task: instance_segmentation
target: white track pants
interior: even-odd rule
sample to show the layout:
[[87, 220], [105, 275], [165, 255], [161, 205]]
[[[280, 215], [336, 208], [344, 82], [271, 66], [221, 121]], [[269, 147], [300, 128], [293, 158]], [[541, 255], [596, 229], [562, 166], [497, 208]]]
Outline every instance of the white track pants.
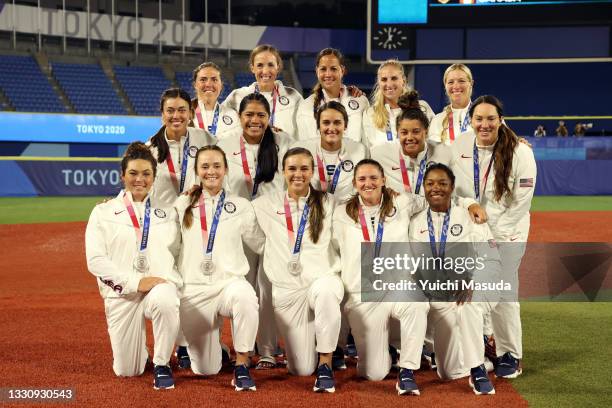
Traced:
[[426, 330], [429, 302], [367, 302], [353, 302], [349, 301], [346, 306], [350, 325], [359, 355], [357, 370], [359, 375], [368, 379], [377, 381], [384, 379], [389, 372], [391, 366], [391, 362], [388, 350], [391, 318], [399, 321], [401, 334], [401, 349], [399, 365], [403, 368], [416, 369], [420, 368], [421, 353]]
[[256, 295], [251, 285], [245, 279], [236, 279], [228, 282], [221, 290], [212, 288], [207, 290], [206, 286], [187, 287], [181, 299], [180, 312], [183, 331], [188, 343], [188, 348], [193, 372], [202, 375], [208, 375], [217, 374], [221, 368], [221, 345], [219, 339], [220, 327], [224, 317], [232, 319], [232, 335], [235, 351], [240, 352], [247, 352], [253, 349], [257, 332], [258, 318], [258, 303]]
[[167, 365], [173, 352], [174, 344], [179, 328], [179, 300], [176, 288], [173, 283], [167, 282], [155, 286], [147, 295], [135, 294], [119, 298], [106, 298], [104, 303], [106, 316], [113, 354], [113, 370], [117, 376], [135, 376], [143, 373], [148, 356], [146, 345], [146, 327], [145, 318], [150, 319], [152, 323], [154, 338], [154, 349], [153, 364], [158, 365]]
[[285, 348], [288, 364], [287, 368], [291, 374], [304, 376], [311, 375], [317, 367], [318, 360], [317, 353], [330, 353], [334, 351], [337, 345], [341, 322], [340, 304], [343, 298], [344, 291], [342, 282], [338, 276], [326, 276], [317, 279], [308, 287], [297, 289], [289, 289], [273, 287], [273, 301], [276, 320], [280, 335], [285, 339]]

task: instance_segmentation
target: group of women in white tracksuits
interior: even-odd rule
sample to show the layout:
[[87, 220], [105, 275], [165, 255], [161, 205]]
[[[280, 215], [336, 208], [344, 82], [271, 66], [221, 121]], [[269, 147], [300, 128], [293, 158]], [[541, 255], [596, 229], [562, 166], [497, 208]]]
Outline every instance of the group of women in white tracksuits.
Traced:
[[[162, 128], [145, 144], [136, 142], [128, 147], [122, 160], [123, 189], [118, 196], [94, 207], [86, 230], [86, 252], [89, 271], [99, 280], [113, 352], [113, 369], [118, 376], [141, 375], [148, 360], [154, 364], [154, 388], [174, 388], [174, 379], [169, 364], [176, 344], [179, 367], [189, 367], [198, 375], [218, 374], [222, 365], [220, 332], [224, 318], [230, 319], [236, 361], [232, 383], [236, 390], [256, 390], [249, 366], [254, 349], [259, 356], [257, 368], [274, 368], [281, 338], [289, 373], [302, 376], [315, 374], [314, 391], [335, 392], [332, 356], [350, 328], [359, 354], [358, 374], [371, 380], [382, 380], [391, 370], [390, 342], [399, 350], [398, 394], [420, 394], [414, 371], [420, 367], [424, 343], [430, 357], [435, 353], [438, 374], [444, 379], [467, 377], [476, 395], [495, 393], [485, 366], [483, 334], [496, 341], [495, 375], [512, 378], [519, 374], [522, 355], [520, 316], [516, 298], [488, 298], [467, 293], [450, 303], [424, 292], [420, 301], [367, 302], [362, 299], [361, 265], [377, 257], [384, 242], [429, 242], [433, 251], [443, 251], [446, 242], [486, 242], [488, 269], [518, 285], [518, 271], [529, 229], [529, 209], [537, 175], [532, 151], [504, 124], [502, 104], [491, 95], [470, 100], [474, 82], [468, 67], [457, 63], [446, 70], [443, 81], [450, 104], [438, 115], [408, 87], [402, 66], [395, 60], [380, 65], [371, 105], [359, 90], [341, 83], [347, 68], [338, 49], [322, 49], [315, 62], [318, 82], [307, 100], [277, 79], [283, 63], [275, 47], [263, 44], [252, 51], [249, 64], [257, 82], [232, 92], [222, 104], [218, 100], [223, 85], [219, 67], [207, 61], [194, 70], [193, 83], [197, 96], [192, 100], [184, 90], [168, 89], [161, 97]], [[152, 320], [156, 343], [151, 357], [145, 346], [145, 318]], [[371, 243], [374, 252], [362, 258], [361, 243]]]

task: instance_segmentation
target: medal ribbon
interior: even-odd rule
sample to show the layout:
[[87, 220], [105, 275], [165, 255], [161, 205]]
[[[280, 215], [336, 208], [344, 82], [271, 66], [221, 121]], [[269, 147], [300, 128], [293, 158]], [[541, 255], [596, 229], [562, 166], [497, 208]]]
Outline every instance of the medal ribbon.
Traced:
[[[407, 168], [403, 154], [400, 147], [399, 155], [400, 167], [405, 192], [412, 192], [408, 173]], [[419, 170], [415, 187], [414, 194], [418, 195], [422, 184], [424, 173], [426, 167], [427, 157], [427, 152], [424, 157], [421, 161], [419, 165]]]
[[208, 233], [207, 224], [205, 204], [204, 193], [202, 193], [199, 198], [200, 223], [201, 227], [203, 247], [205, 244], [205, 258], [212, 258], [212, 252], [216, 235], [216, 233], [225, 199], [225, 191], [222, 191], [214, 214], [210, 230], [210, 234]]
[[[274, 126], [275, 113], [277, 101], [277, 97], [279, 97], [279, 91], [277, 86], [274, 86], [274, 87], [272, 91], [272, 111], [270, 117], [270, 126]], [[255, 93], [259, 95], [260, 92], [258, 84], [255, 84]]]
[[310, 210], [309, 205], [305, 203], [299, 225], [297, 233], [297, 237], [294, 238], [294, 232], [291, 211], [287, 195], [285, 195], [284, 200], [284, 205], [286, 224], [287, 231], [288, 235], [289, 247], [293, 246], [292, 257], [295, 261], [299, 256], [308, 216]]
[[321, 182], [321, 190], [328, 193], [334, 194], [338, 182], [343, 161], [339, 155], [339, 160], [337, 165], [336, 165], [332, 179], [331, 183], [328, 187], [327, 174], [326, 175], [327, 169], [325, 164], [318, 153], [316, 156], [317, 160], [317, 164], [320, 182]]
[[[216, 135], [217, 128], [219, 115], [220, 111], [220, 106], [218, 102], [217, 101], [215, 108], [213, 116], [212, 124], [209, 126], [207, 126], [207, 130], [213, 135]], [[204, 123], [200, 108], [198, 103], [198, 105], [195, 112], [199, 123], [199, 126], [202, 130], [204, 127]]]
[[[475, 140], [474, 143], [473, 150], [474, 172], [474, 185], [475, 195], [476, 201], [480, 202], [480, 179], [479, 156], [478, 149]], [[495, 148], [494, 148], [486, 171], [484, 176], [482, 189], [483, 193], [484, 193], [492, 165], [494, 161]]]
[[242, 164], [243, 171], [246, 183], [249, 190], [251, 190], [251, 198], [255, 197], [257, 193], [258, 189], [258, 183], [254, 183], [254, 181], [251, 175], [246, 154], [245, 142], [243, 137], [240, 137], [240, 152]]
[[388, 141], [393, 141], [393, 136], [390, 124], [390, 121], [387, 121], [386, 130], [386, 136]]
[[145, 206], [143, 225], [142, 231], [140, 225], [133, 206], [126, 193], [124, 193], [123, 198], [124, 204], [130, 217], [133, 226], [135, 230], [137, 240], [137, 244], [140, 254], [147, 250], [150, 222], [150, 199], [147, 199]]
[[445, 253], [445, 247], [447, 239], [448, 230], [450, 217], [450, 209], [445, 213], [442, 229], [440, 238], [439, 251], [436, 246], [436, 241], [435, 232], [431, 215], [431, 211], [432, 210], [428, 209], [427, 216], [429, 239], [433, 257], [438, 258], [438, 257], [444, 259]]
[[[449, 137], [451, 141], [454, 141], [455, 137], [454, 131], [453, 114], [452, 107], [450, 112], [448, 116], [449, 122]], [[460, 132], [462, 133], [466, 131], [469, 124], [470, 123], [469, 118], [469, 110], [471, 105], [471, 101], [467, 108], [466, 114], [463, 121], [460, 126]]]
[[[374, 256], [375, 258], [379, 257], [381, 249], [382, 241], [384, 230], [384, 226], [383, 221], [381, 216], [379, 220], [376, 236]], [[365, 242], [371, 242], [369, 232], [365, 218], [365, 213], [364, 215], [363, 207], [359, 204], [359, 219], [361, 226], [363, 238]]]
[[170, 175], [172, 181], [174, 185], [177, 190], [177, 194], [180, 194], [183, 190], [187, 172], [187, 167], [189, 155], [189, 135], [188, 133], [183, 147], [183, 149], [181, 168], [181, 179], [179, 184], [176, 173], [175, 168], [171, 155], [169, 150], [166, 160], [167, 165]]

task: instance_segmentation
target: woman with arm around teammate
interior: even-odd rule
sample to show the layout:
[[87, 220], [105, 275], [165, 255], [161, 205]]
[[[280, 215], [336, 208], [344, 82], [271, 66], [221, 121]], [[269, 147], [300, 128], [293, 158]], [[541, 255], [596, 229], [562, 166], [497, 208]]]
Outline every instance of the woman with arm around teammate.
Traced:
[[[345, 108], [349, 117], [348, 126], [344, 136], [358, 142], [362, 142], [363, 137], [362, 120], [363, 111], [367, 109], [368, 105], [367, 98], [359, 92], [352, 91], [342, 83], [342, 79], [346, 72], [344, 58], [339, 50], [331, 48], [325, 48], [317, 55], [315, 67], [318, 81], [309, 97], [300, 103], [297, 113], [297, 120], [299, 124], [299, 140], [317, 137], [317, 124], [314, 116], [321, 105], [331, 101], [339, 101]], [[352, 96], [357, 94], [361, 96]]]
[[520, 143], [515, 133], [503, 123], [503, 108], [501, 102], [493, 96], [486, 95], [475, 99], [470, 108], [471, 125], [475, 134], [468, 134], [456, 140], [452, 147], [454, 159], [453, 171], [457, 179], [457, 192], [459, 196], [473, 198], [481, 203], [487, 212], [492, 233], [498, 244], [502, 263], [502, 278], [511, 283], [512, 295], [500, 301], [490, 315], [496, 342], [498, 360], [495, 371], [498, 377], [513, 378], [521, 374], [522, 342], [522, 333], [520, 315], [520, 306], [517, 300], [518, 292], [518, 270], [524, 253], [529, 231], [530, 217], [529, 211], [534, 192], [537, 172], [535, 159], [532, 151], [525, 143]]
[[117, 197], [96, 206], [90, 215], [85, 236], [86, 253], [88, 269], [97, 279], [100, 292], [104, 300], [105, 311], [113, 354], [113, 370], [117, 376], [137, 376], [143, 373], [149, 356], [147, 351], [145, 318], [152, 321], [155, 342], [153, 356], [155, 389], [174, 388], [174, 381], [169, 364], [179, 326], [179, 300], [177, 292], [182, 282], [175, 265], [175, 258], [178, 254], [180, 243], [177, 218], [174, 211], [153, 206], [149, 193], [156, 175], [156, 161], [145, 144], [136, 142], [129, 145], [121, 162], [121, 176], [124, 188]]
[[331, 367], [332, 353], [336, 348], [341, 322], [340, 303], [343, 297], [343, 285], [338, 275], [340, 268], [339, 258], [331, 242], [331, 224], [334, 205], [332, 196], [314, 189], [310, 184], [314, 168], [314, 160], [308, 149], [294, 148], [286, 152], [282, 163], [288, 190], [262, 196], [253, 202], [258, 222], [266, 237], [264, 257], [264, 270], [271, 282], [275, 317], [281, 335], [285, 342], [288, 372], [295, 375], [308, 376], [316, 370], [315, 392], [335, 392], [335, 383]]
[[228, 195], [222, 186], [227, 169], [227, 162], [224, 152], [217, 146], [205, 146], [197, 151], [195, 172], [201, 181], [200, 186], [189, 194], [179, 197], [175, 206], [181, 224], [182, 244], [179, 260], [179, 268], [184, 284], [182, 292], [180, 311], [183, 332], [187, 341], [192, 371], [197, 374], [206, 375], [217, 374], [221, 368], [221, 346], [219, 340], [221, 316], [232, 319], [232, 334], [236, 356], [233, 384], [236, 390], [255, 390], [255, 384], [248, 371], [249, 353], [254, 347], [258, 323], [258, 302], [254, 289], [245, 278], [249, 270], [249, 264], [242, 246], [247, 245], [255, 252], [262, 252], [264, 236], [258, 226], [251, 203], [244, 198]]
[[[372, 105], [364, 112], [363, 120], [364, 136], [363, 143], [370, 149], [375, 146], [387, 142], [391, 142], [398, 139], [396, 118], [401, 114], [400, 98], [411, 92], [407, 82], [403, 67], [397, 60], [387, 60], [378, 67], [376, 84], [372, 93], [371, 101]], [[427, 102], [423, 100], [418, 100], [418, 106], [423, 112], [430, 122], [434, 116], [434, 112]]]
[[214, 62], [204, 62], [193, 70], [192, 81], [196, 96], [191, 102], [194, 113], [193, 123], [195, 127], [206, 131], [215, 138], [219, 140], [232, 132], [240, 132], [240, 123], [236, 111], [230, 107], [219, 103], [218, 98], [224, 86], [221, 75], [221, 70]]
[[353, 194], [353, 172], [355, 164], [366, 157], [366, 149], [362, 144], [344, 137], [349, 118], [346, 110], [342, 104], [336, 101], [330, 101], [320, 107], [315, 116], [319, 137], [297, 141], [291, 147], [303, 147], [309, 150], [315, 159], [315, 171], [311, 183], [314, 188], [333, 195], [337, 203], [343, 202]]
[[249, 59], [249, 68], [257, 81], [249, 86], [234, 90], [226, 99], [223, 104], [235, 110], [239, 107], [243, 98], [251, 93], [262, 93], [271, 107], [270, 118], [270, 125], [279, 131], [283, 131], [292, 140], [297, 140], [296, 113], [298, 105], [303, 99], [300, 93], [296, 90], [283, 84], [277, 77], [282, 71], [283, 67], [282, 59], [277, 48], [268, 44], [261, 44], [252, 50]]
[[160, 102], [160, 109], [162, 117], [162, 126], [159, 130], [147, 143], [158, 163], [157, 168], [157, 176], [151, 192], [152, 203], [172, 207], [178, 196], [182, 193], [189, 190], [196, 183], [193, 169], [195, 154], [200, 147], [215, 143], [215, 141], [209, 134], [202, 130], [188, 127], [192, 114], [189, 94], [184, 90], [177, 88], [171, 88], [163, 91]]

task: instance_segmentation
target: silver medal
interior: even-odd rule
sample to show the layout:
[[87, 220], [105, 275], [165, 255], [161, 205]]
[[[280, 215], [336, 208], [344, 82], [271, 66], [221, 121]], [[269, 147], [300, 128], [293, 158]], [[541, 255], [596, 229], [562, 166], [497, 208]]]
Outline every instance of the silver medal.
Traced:
[[211, 275], [214, 271], [214, 264], [212, 260], [213, 259], [204, 259], [201, 263], [201, 269], [204, 275]]
[[133, 266], [134, 270], [140, 273], [144, 273], [148, 271], [149, 267], [148, 259], [147, 259], [146, 255], [142, 254], [140, 254], [134, 259]]
[[288, 269], [290, 273], [290, 274], [295, 275], [295, 276], [300, 274], [302, 271], [302, 267], [298, 260], [290, 260], [288, 264]]

